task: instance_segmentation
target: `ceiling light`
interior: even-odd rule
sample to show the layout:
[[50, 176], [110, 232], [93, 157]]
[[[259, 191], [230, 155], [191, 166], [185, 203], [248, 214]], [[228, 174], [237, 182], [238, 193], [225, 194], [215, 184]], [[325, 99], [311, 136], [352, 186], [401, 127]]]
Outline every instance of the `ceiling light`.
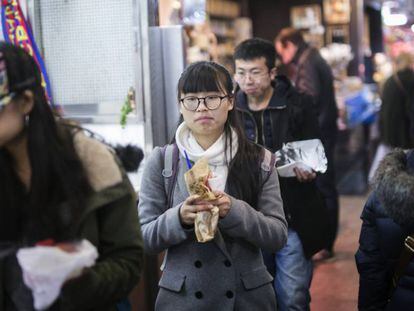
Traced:
[[383, 21], [385, 25], [390, 26], [399, 26], [404, 25], [406, 24], [408, 20], [406, 15], [401, 13], [399, 14], [392, 14], [384, 16], [383, 17]]

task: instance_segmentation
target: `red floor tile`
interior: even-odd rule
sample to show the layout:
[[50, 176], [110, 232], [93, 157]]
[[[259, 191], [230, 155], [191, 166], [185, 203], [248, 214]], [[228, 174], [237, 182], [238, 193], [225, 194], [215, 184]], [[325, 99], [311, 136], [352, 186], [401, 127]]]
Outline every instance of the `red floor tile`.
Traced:
[[340, 198], [340, 227], [337, 240], [335, 246], [335, 257], [329, 261], [315, 265], [314, 274], [311, 289], [312, 300], [311, 307], [312, 311], [348, 311], [357, 310], [358, 280], [359, 280], [354, 259], [354, 255], [358, 246], [358, 239], [361, 225], [360, 216], [366, 197], [356, 196], [344, 196]]

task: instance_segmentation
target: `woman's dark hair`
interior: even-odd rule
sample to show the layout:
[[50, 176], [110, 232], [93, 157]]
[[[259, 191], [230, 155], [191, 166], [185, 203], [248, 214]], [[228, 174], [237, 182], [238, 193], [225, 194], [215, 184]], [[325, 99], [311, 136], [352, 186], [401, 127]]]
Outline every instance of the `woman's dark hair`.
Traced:
[[75, 238], [74, 232], [81, 213], [85, 207], [85, 197], [91, 190], [87, 177], [73, 144], [73, 135], [75, 128], [63, 121], [57, 122], [46, 98], [39, 69], [33, 58], [21, 48], [2, 42], [0, 46], [0, 51], [5, 61], [10, 91], [17, 94], [17, 100], [26, 89], [33, 92], [34, 105], [29, 115], [24, 132], [27, 136], [29, 159], [32, 173], [29, 192], [25, 189], [14, 168], [13, 158], [4, 147], [0, 149], [0, 203], [1, 233], [0, 240], [11, 240], [31, 243], [41, 239], [52, 238], [58, 241]]
[[[240, 124], [238, 114], [235, 108], [229, 111], [224, 130], [225, 134], [225, 154], [233, 155], [231, 128], [236, 132], [238, 139], [238, 148], [237, 152], [232, 160], [226, 159], [229, 169], [227, 184], [232, 195], [247, 202], [254, 207], [256, 207], [258, 196], [261, 189], [261, 175], [260, 166], [262, 149], [258, 145], [254, 144], [247, 139]], [[180, 100], [182, 94], [202, 92], [221, 92], [233, 98], [233, 82], [229, 73], [223, 66], [213, 62], [202, 61], [194, 63], [188, 66], [182, 74], [179, 80], [177, 89], [178, 101]], [[180, 123], [184, 120], [181, 118]], [[229, 152], [226, 148], [230, 148]]]

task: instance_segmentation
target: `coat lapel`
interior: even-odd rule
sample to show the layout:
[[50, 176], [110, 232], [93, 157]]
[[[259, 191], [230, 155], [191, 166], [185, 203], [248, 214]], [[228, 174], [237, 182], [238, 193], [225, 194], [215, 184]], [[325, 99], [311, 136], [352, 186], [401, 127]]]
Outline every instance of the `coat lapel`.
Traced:
[[[231, 260], [232, 259], [227, 249], [226, 244], [220, 230], [220, 222], [218, 225], [218, 229], [213, 240], [217, 246], [227, 258], [227, 259]], [[227, 193], [228, 193], [228, 186], [226, 185], [224, 192]]]
[[214, 240], [213, 240], [216, 245], [226, 257], [226, 258], [230, 260], [232, 259], [227, 249], [226, 244], [222, 235], [219, 229], [218, 229], [215, 235]]

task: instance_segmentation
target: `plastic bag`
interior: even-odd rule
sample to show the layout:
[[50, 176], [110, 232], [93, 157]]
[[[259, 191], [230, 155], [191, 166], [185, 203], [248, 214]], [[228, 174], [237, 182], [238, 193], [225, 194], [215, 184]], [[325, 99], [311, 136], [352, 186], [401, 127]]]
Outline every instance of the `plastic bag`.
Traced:
[[348, 127], [352, 128], [360, 124], [371, 124], [375, 122], [376, 116], [380, 106], [376, 104], [374, 93], [367, 88], [364, 88], [363, 90], [352, 97], [346, 98], [345, 102], [347, 113], [347, 117]]
[[282, 148], [275, 153], [276, 157], [276, 167], [280, 177], [295, 177], [296, 175], [293, 169], [296, 167], [308, 171], [312, 171], [323, 173], [325, 173], [327, 168], [327, 161], [322, 143], [319, 139], [314, 139], [310, 140], [307, 140], [291, 142], [284, 144]]
[[80, 275], [84, 268], [93, 266], [98, 257], [98, 253], [95, 247], [87, 240], [82, 240], [81, 242], [68, 244], [71, 247], [69, 251], [56, 246], [37, 246], [18, 250], [17, 255], [18, 262], [22, 269], [24, 282], [32, 291], [34, 300], [34, 306], [36, 310], [43, 310], [51, 306], [58, 297], [65, 281]]

